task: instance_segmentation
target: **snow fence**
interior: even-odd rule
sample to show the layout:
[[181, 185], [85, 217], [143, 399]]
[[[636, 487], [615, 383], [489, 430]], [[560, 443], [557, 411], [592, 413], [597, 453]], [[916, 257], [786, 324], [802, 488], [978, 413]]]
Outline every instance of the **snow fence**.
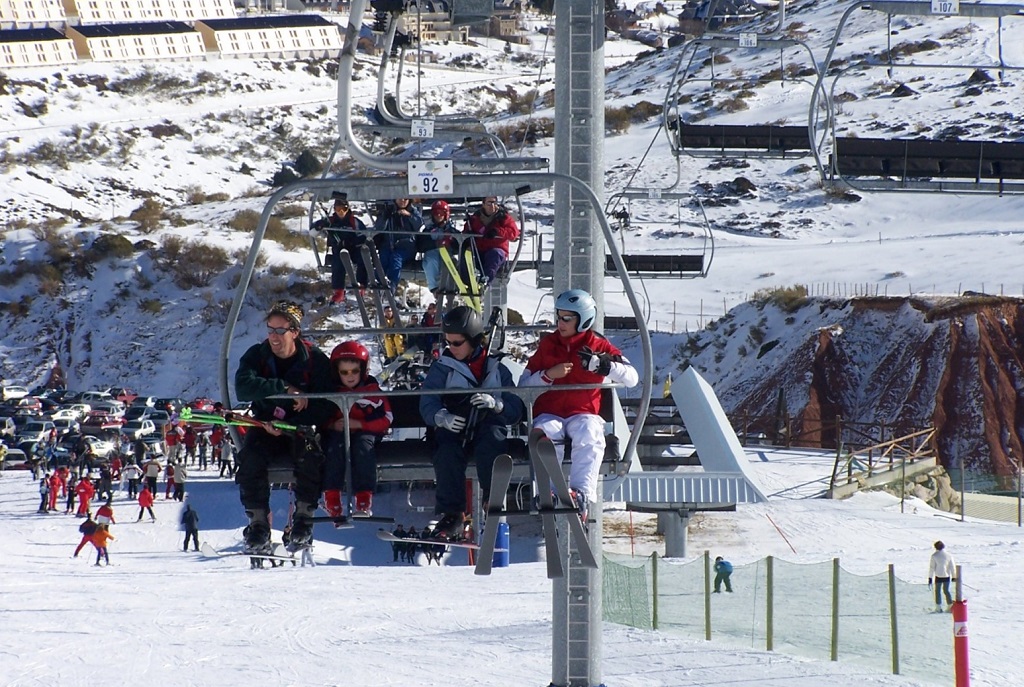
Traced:
[[865, 577], [842, 570], [838, 559], [814, 564], [797, 564], [770, 557], [746, 565], [735, 565], [731, 578], [733, 593], [714, 593], [712, 563], [709, 555], [690, 561], [660, 559], [656, 553], [645, 559], [605, 554], [603, 576], [603, 620], [638, 628], [670, 632], [747, 648], [763, 649], [812, 658], [848, 662], [941, 684], [949, 684], [954, 675], [952, 614], [934, 612], [933, 594], [926, 586], [897, 580], [893, 565], [885, 572]]

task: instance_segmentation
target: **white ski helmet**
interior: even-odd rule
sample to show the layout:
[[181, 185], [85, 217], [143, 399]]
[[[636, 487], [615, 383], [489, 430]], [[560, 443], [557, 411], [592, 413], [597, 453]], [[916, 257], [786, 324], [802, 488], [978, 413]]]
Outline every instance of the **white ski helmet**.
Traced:
[[580, 289], [571, 289], [560, 294], [555, 300], [555, 309], [573, 312], [577, 314], [578, 318], [577, 331], [581, 332], [589, 330], [593, 326], [597, 313], [595, 301], [589, 293]]

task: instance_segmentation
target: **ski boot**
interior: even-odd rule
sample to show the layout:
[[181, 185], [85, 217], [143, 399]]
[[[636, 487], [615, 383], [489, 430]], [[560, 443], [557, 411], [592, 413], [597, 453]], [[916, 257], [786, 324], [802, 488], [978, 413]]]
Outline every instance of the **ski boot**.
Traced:
[[268, 516], [268, 511], [263, 509], [246, 510], [250, 521], [243, 533], [245, 538], [244, 551], [248, 553], [269, 553], [271, 549], [270, 537], [271, 533]]
[[340, 490], [328, 490], [324, 492], [324, 509], [331, 518], [335, 518], [334, 526], [338, 528], [342, 526], [340, 519], [344, 517], [344, 513], [342, 505], [342, 495]]
[[290, 540], [287, 547], [289, 551], [293, 552], [310, 547], [312, 543], [313, 522], [316, 506], [297, 501], [293, 518]]
[[372, 492], [367, 490], [365, 491], [356, 491], [354, 509], [356, 515], [368, 516], [372, 516]]
[[433, 539], [441, 541], [452, 541], [460, 539], [463, 536], [465, 527], [465, 515], [461, 512], [455, 513], [445, 513], [433, 527], [431, 537]]

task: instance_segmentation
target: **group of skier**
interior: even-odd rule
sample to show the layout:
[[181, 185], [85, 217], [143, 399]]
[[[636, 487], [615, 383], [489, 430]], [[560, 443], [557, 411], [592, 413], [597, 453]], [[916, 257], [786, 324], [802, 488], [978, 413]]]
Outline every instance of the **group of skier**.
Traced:
[[[251, 402], [251, 412], [260, 425], [248, 428], [236, 460], [240, 500], [249, 520], [245, 544], [248, 552], [266, 552], [270, 545], [270, 464], [287, 463], [292, 467], [294, 502], [290, 539], [293, 550], [308, 546], [321, 494], [327, 514], [336, 520], [347, 516], [342, 491], [346, 463], [350, 461], [354, 514], [370, 515], [376, 476], [376, 448], [394, 421], [390, 403], [369, 371], [369, 351], [358, 341], [346, 341], [335, 347], [329, 356], [302, 336], [303, 308], [285, 300], [274, 305], [266, 315], [267, 339], [244, 352], [234, 378], [238, 399]], [[507, 452], [509, 428], [522, 420], [526, 409], [510, 368], [489, 351], [484, 324], [477, 310], [457, 305], [441, 317], [444, 349], [430, 366], [422, 388], [418, 411], [431, 436], [436, 487], [434, 536], [445, 541], [461, 537], [468, 505], [464, 485], [469, 461], [474, 461], [485, 504], [495, 457]], [[604, 420], [600, 416], [600, 387], [606, 380], [629, 387], [639, 382], [636, 370], [614, 345], [592, 330], [598, 313], [592, 296], [576, 288], [558, 295], [555, 303], [556, 331], [545, 336], [518, 383], [518, 387], [552, 387], [536, 399], [534, 424], [554, 441], [561, 460], [566, 442], [572, 443], [569, 483], [574, 506], [585, 519], [588, 503], [595, 499], [600, 466], [605, 450]], [[342, 403], [345, 413], [332, 401], [305, 395], [350, 392]]]
[[[344, 302], [347, 285], [356, 284], [361, 288], [369, 285], [368, 266], [362, 258], [362, 251], [369, 241], [379, 258], [382, 271], [393, 294], [397, 291], [404, 265], [420, 254], [428, 288], [440, 300], [445, 269], [456, 269], [455, 282], [468, 282], [469, 270], [479, 271], [481, 286], [493, 281], [509, 256], [509, 243], [519, 239], [519, 229], [513, 217], [500, 205], [496, 196], [485, 197], [477, 210], [467, 217], [461, 232], [455, 227], [449, 202], [442, 200], [433, 201], [425, 220], [420, 208], [408, 196], [380, 204], [372, 232], [352, 209], [346, 193], [335, 193], [331, 213], [312, 224], [313, 231], [326, 231], [328, 252], [326, 263], [331, 267], [332, 304]], [[464, 239], [472, 240], [473, 261], [466, 260], [460, 242]], [[355, 277], [347, 272], [354, 269]]]

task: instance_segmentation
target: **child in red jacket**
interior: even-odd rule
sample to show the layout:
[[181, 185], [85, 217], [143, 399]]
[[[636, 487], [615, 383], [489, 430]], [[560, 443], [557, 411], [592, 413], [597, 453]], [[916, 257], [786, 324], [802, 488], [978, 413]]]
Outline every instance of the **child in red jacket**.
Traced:
[[[355, 496], [354, 510], [357, 514], [371, 515], [372, 495], [376, 485], [376, 447], [381, 438], [390, 428], [393, 417], [387, 397], [367, 396], [349, 400], [351, 406], [348, 413], [350, 434], [350, 454], [352, 466], [352, 490]], [[333, 370], [338, 377], [338, 391], [351, 391], [380, 392], [377, 380], [367, 373], [370, 352], [357, 341], [346, 341], [335, 347], [330, 357]], [[345, 477], [345, 420], [340, 410], [329, 426], [326, 455], [327, 461], [324, 488], [324, 509], [333, 517], [343, 516], [341, 493]]]
[[137, 522], [141, 521], [144, 511], [148, 511], [152, 521], [156, 520], [155, 515], [152, 508], [154, 500], [153, 494], [149, 489], [149, 485], [145, 485], [139, 494], [138, 501], [140, 508]]
[[[638, 374], [619, 349], [591, 329], [597, 316], [595, 301], [585, 290], [573, 289], [560, 294], [555, 301], [557, 331], [545, 336], [528, 363], [519, 385], [528, 386], [574, 384], [602, 384], [606, 379], [632, 388], [639, 380]], [[543, 393], [534, 404], [534, 428], [541, 428], [555, 444], [560, 462], [564, 454], [564, 440], [570, 440], [572, 446], [569, 485], [577, 501], [575, 505], [585, 519], [587, 502], [595, 500], [601, 463], [605, 448], [605, 421], [600, 415], [601, 389], [596, 388]]]

